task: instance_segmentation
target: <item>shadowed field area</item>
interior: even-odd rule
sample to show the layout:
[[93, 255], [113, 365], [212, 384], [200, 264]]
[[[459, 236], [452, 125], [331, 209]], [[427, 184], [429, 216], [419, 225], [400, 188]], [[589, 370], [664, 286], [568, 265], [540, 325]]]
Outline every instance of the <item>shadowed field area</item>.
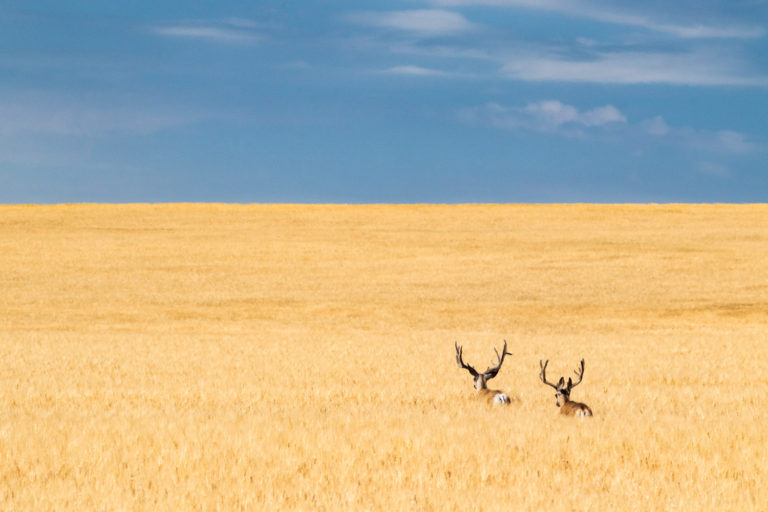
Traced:
[[[768, 502], [768, 412], [768, 205], [527, 205], [381, 206], [193, 205], [106, 205], [0, 206], [0, 509], [9, 510], [758, 510]], [[475, 399], [470, 375], [456, 366], [454, 341], [464, 345], [464, 361], [484, 370], [505, 338], [511, 354], [490, 386], [507, 391], [514, 404], [493, 408]], [[581, 358], [586, 360], [584, 379], [571, 398], [589, 404], [596, 416], [585, 421], [559, 416], [552, 390], [538, 381], [539, 359], [549, 359], [548, 377], [572, 376]]]

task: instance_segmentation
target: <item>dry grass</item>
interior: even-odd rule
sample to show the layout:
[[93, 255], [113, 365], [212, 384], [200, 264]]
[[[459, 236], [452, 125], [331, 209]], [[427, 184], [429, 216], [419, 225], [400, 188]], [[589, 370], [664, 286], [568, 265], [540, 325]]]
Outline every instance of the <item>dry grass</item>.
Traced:
[[[79, 205], [0, 207], [0, 358], [0, 510], [762, 510], [768, 502], [768, 413], [768, 206], [372, 206]], [[505, 337], [513, 353], [493, 383], [519, 401], [508, 408], [491, 408], [474, 400], [469, 376], [455, 366], [453, 341], [465, 344], [465, 361], [485, 368]], [[550, 358], [550, 377], [570, 374], [582, 356], [586, 359], [585, 379], [572, 396], [591, 405], [596, 417], [583, 421], [559, 417], [552, 392], [537, 380], [539, 358]]]

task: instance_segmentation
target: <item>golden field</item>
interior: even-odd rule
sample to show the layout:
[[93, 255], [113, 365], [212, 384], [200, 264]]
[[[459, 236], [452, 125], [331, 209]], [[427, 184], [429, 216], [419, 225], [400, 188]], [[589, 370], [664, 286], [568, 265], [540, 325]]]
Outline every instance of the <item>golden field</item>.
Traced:
[[[638, 510], [768, 510], [768, 205], [535, 205], [371, 206], [209, 205], [102, 205], [0, 206], [0, 510], [438, 510]], [[506, 338], [511, 354], [490, 386], [505, 390], [515, 400], [509, 407], [492, 407], [475, 400], [470, 375], [456, 366], [454, 341], [464, 345], [464, 361], [484, 370]], [[590, 405], [596, 416], [583, 420], [559, 416], [552, 390], [538, 381], [539, 359], [550, 359], [548, 377], [570, 376], [583, 356], [586, 362], [584, 380], [571, 397]]]

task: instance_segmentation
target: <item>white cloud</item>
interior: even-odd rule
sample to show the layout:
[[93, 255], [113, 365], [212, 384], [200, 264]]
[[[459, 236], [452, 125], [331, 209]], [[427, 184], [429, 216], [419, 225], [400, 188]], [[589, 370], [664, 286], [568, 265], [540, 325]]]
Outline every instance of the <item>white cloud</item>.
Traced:
[[582, 111], [575, 107], [556, 100], [548, 100], [528, 104], [523, 107], [506, 107], [496, 103], [489, 103], [483, 106], [463, 110], [460, 115], [463, 120], [472, 123], [487, 123], [498, 128], [509, 129], [520, 129], [546, 132], [568, 130], [575, 128], [595, 128], [617, 123], [626, 123], [626, 118], [618, 109], [610, 105]]
[[573, 106], [564, 104], [558, 101], [550, 100], [530, 104], [523, 108], [523, 112], [542, 125], [556, 127], [566, 123], [571, 123], [580, 124], [588, 127], [595, 126], [599, 126], [617, 122], [625, 123], [626, 119], [624, 115], [612, 105], [608, 105], [583, 112], [581, 112]]
[[522, 110], [539, 125], [556, 127], [567, 123], [571, 123], [591, 127], [595, 127], [615, 123], [626, 123], [626, 117], [612, 105], [607, 105], [582, 112], [575, 107], [552, 100], [529, 104]]
[[578, 110], [572, 106], [563, 104], [558, 101], [554, 101], [550, 100], [528, 105], [522, 109], [524, 113], [541, 124], [555, 127], [565, 123], [576, 121], [579, 116]]
[[388, 43], [380, 45], [380, 49], [394, 53], [460, 61], [474, 60], [484, 65], [495, 64], [496, 73], [513, 80], [546, 82], [614, 84], [661, 84], [687, 86], [719, 86], [768, 87], [768, 73], [758, 70], [740, 54], [730, 49], [706, 47], [683, 51], [608, 51], [595, 42], [581, 38], [576, 41], [578, 57], [554, 52], [551, 45], [539, 44], [519, 44], [509, 48], [452, 44], [426, 45], [409, 42]]
[[452, 35], [473, 30], [476, 26], [460, 14], [451, 11], [436, 9], [426, 9], [422, 10], [413, 10], [378, 12], [365, 12], [349, 15], [348, 20], [365, 25], [398, 30], [425, 36], [431, 36]]
[[657, 136], [663, 136], [670, 132], [670, 127], [661, 116], [655, 116], [654, 118], [641, 122], [641, 127], [646, 133]]
[[600, 126], [605, 124], [619, 122], [624, 123], [627, 121], [625, 116], [617, 109], [611, 105], [605, 105], [607, 106], [597, 108], [584, 113], [582, 116], [582, 122], [587, 126]]
[[160, 25], [152, 27], [151, 30], [154, 34], [166, 37], [201, 40], [210, 42], [247, 44], [259, 41], [262, 36], [253, 30], [258, 26], [255, 22], [240, 18], [231, 18], [221, 22], [187, 22], [168, 25]]
[[633, 144], [666, 144], [712, 154], [729, 155], [743, 155], [763, 150], [764, 146], [741, 133], [730, 130], [698, 130], [688, 127], [672, 127], [660, 116], [631, 124], [622, 112], [612, 105], [583, 110], [556, 100], [547, 100], [527, 104], [521, 107], [508, 107], [492, 102], [481, 106], [464, 109], [459, 112], [459, 117], [464, 123], [475, 125], [489, 125], [500, 129], [529, 131], [579, 137], [595, 137], [608, 133], [621, 136], [623, 140]]
[[615, 4], [573, 0], [431, 0], [430, 4], [443, 7], [480, 6], [514, 7], [544, 10], [561, 14], [613, 24], [637, 27], [686, 39], [705, 38], [725, 38], [748, 39], [760, 38], [766, 35], [766, 29], [759, 25], [707, 25], [700, 23], [682, 24], [667, 22], [632, 10], [622, 9]]
[[698, 24], [685, 26], [681, 25], [659, 24], [650, 24], [646, 27], [662, 32], [666, 32], [681, 38], [722, 38], [745, 39], [755, 39], [764, 37], [766, 34], [766, 29], [759, 26], [709, 26]]
[[391, 74], [417, 76], [448, 76], [451, 74], [444, 71], [412, 65], [403, 65], [391, 67], [383, 71], [384, 73]]
[[705, 130], [697, 130], [687, 127], [671, 127], [660, 115], [639, 123], [638, 127], [642, 133], [654, 136], [654, 138], [662, 139], [670, 143], [702, 151], [735, 155], [752, 153], [760, 150], [762, 146], [758, 143], [749, 141], [745, 135], [731, 130], [721, 130], [717, 131]]
[[717, 131], [714, 136], [716, 142], [716, 146], [729, 153], [749, 153], [757, 149], [756, 145], [747, 141], [744, 135], [730, 130]]
[[513, 79], [528, 81], [550, 81], [621, 84], [659, 84], [714, 86], [719, 85], [754, 86], [768, 86], [768, 76], [745, 73], [738, 61], [725, 56], [702, 51], [685, 53], [635, 52], [609, 53], [598, 53], [588, 60], [573, 60], [553, 55], [532, 53], [519, 55], [508, 59], [502, 66], [502, 73]]
[[[393, 53], [426, 55], [431, 57], [495, 62], [497, 73], [514, 80], [538, 82], [565, 82], [611, 84], [660, 84], [694, 86], [727, 86], [768, 87], [768, 73], [750, 60], [748, 51], [740, 50], [737, 45], [680, 41], [671, 46], [667, 38], [654, 38], [659, 44], [651, 45], [645, 36], [640, 44], [637, 38], [604, 43], [585, 37], [574, 37], [572, 47], [560, 40], [554, 43], [515, 41], [515, 34], [503, 34], [473, 23], [459, 13], [436, 8], [432, 9], [374, 12], [369, 11], [346, 15], [347, 20], [359, 24], [390, 29], [416, 37], [410, 39], [378, 34], [365, 41], [369, 44], [379, 44], [380, 49]], [[664, 33], [673, 33], [682, 38], [713, 36], [758, 36], [766, 31], [759, 27], [747, 30], [710, 26], [703, 24], [680, 25], [651, 21], [645, 17], [625, 12], [614, 6], [599, 10], [595, 1], [533, 0], [432, 0], [433, 5], [445, 6], [452, 5], [461, 6], [476, 3], [546, 9], [571, 15], [584, 14], [578, 6], [583, 6], [592, 16], [614, 23], [642, 25]], [[441, 35], [455, 35], [473, 30], [479, 36], [436, 45], [417, 39]]]

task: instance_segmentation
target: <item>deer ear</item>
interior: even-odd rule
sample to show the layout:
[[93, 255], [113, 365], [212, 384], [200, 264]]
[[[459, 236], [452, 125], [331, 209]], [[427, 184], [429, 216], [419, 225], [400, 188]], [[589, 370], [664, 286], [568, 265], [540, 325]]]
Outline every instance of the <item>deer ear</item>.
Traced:
[[559, 381], [557, 386], [558, 388], [562, 388], [563, 387], [565, 383], [564, 384], [564, 379], [562, 376]]
[[568, 386], [567, 386], [569, 390], [571, 388], [573, 384], [572, 385], [572, 380], [569, 376], [568, 382]]

